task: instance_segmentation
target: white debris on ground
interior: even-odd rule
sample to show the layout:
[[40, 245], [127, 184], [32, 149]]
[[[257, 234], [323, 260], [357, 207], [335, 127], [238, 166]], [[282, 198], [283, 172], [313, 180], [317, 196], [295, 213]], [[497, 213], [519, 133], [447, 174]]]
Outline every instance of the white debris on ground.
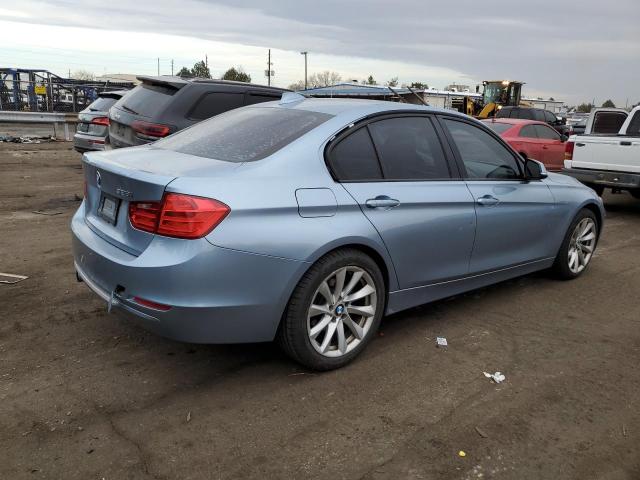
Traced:
[[443, 337], [437, 337], [436, 340], [437, 346], [440, 347], [447, 347], [448, 345], [447, 339]]
[[502, 382], [506, 379], [505, 375], [500, 372], [495, 372], [494, 374], [486, 373], [488, 372], [483, 372], [485, 376], [486, 377], [491, 379], [497, 384], [501, 383]]

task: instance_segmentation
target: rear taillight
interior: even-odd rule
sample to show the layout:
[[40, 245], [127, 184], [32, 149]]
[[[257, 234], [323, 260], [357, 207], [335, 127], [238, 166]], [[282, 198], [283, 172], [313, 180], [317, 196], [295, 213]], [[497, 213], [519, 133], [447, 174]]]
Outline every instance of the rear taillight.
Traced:
[[566, 160], [572, 160], [573, 156], [574, 149], [575, 143], [571, 141], [567, 141], [565, 145], [565, 149], [564, 158]]
[[108, 117], [97, 117], [92, 119], [90, 123], [96, 125], [107, 126], [111, 125]]
[[131, 202], [129, 206], [129, 218], [133, 227], [147, 232], [170, 237], [189, 239], [201, 238], [209, 233], [229, 214], [230, 208], [223, 203], [213, 199], [174, 193], [166, 193], [161, 202]]
[[164, 137], [170, 134], [170, 127], [166, 125], [147, 122], [139, 120], [135, 120], [137, 121], [132, 122], [131, 127], [139, 136], [148, 137], [155, 139]]

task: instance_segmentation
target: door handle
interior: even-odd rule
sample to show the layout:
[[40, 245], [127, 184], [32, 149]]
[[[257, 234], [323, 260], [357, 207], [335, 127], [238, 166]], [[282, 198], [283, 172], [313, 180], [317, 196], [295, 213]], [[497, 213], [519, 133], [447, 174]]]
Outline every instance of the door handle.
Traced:
[[379, 195], [372, 199], [366, 200], [365, 205], [369, 208], [383, 208], [388, 209], [393, 208], [400, 205], [400, 201], [396, 199], [393, 199], [385, 195]]
[[622, 146], [631, 146], [632, 144], [632, 142], [630, 141], [621, 141], [620, 144]]
[[579, 142], [575, 144], [575, 146], [580, 147], [582, 147], [586, 145], [587, 144]]
[[480, 197], [476, 200], [479, 205], [486, 206], [493, 206], [497, 205], [500, 201], [500, 200], [490, 195], [485, 195], [481, 197]]
[[544, 145], [543, 147], [542, 145], [542, 149], [546, 149], [544, 150], [548, 149], [548, 146]]

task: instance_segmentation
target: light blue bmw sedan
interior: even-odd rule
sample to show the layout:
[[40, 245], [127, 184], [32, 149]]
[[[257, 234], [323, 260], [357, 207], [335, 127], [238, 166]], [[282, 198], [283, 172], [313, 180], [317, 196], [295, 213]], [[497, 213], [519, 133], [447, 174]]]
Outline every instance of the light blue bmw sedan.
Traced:
[[603, 225], [604, 209], [597, 194], [570, 177], [546, 172], [541, 163], [520, 158], [502, 139], [479, 122], [455, 112], [414, 105], [361, 100], [309, 99], [287, 92], [280, 101], [254, 105], [227, 112], [147, 146], [84, 155], [85, 199], [72, 220], [74, 262], [78, 276], [116, 312], [124, 313], [158, 334], [185, 342], [216, 343], [278, 341], [292, 358], [312, 369], [327, 370], [343, 366], [359, 354], [374, 337], [383, 315], [539, 270], [551, 269], [564, 280], [582, 275], [591, 260]]

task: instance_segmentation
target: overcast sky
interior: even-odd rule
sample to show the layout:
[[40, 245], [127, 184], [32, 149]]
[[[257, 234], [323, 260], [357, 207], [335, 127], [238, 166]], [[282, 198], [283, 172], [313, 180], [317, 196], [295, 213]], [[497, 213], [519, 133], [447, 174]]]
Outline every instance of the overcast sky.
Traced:
[[620, 106], [640, 102], [640, 0], [524, 1], [464, 0], [448, 1], [330, 0], [321, 1], [285, 0], [270, 2], [262, 0], [23, 0], [0, 0], [0, 66], [42, 67], [61, 75], [81, 68], [100, 73], [156, 74], [158, 56], [162, 74], [171, 73], [170, 59], [175, 59], [175, 70], [208, 56], [213, 75], [219, 75], [231, 65], [242, 66], [257, 83], [265, 83], [266, 49], [271, 47], [277, 86], [285, 86], [304, 77], [303, 49], [309, 51], [309, 73], [329, 69], [339, 72], [345, 80], [373, 75], [380, 84], [398, 75], [401, 82], [421, 81], [440, 88], [452, 82], [474, 85], [484, 79], [511, 79], [525, 81], [525, 95], [561, 98], [570, 103], [595, 100], [598, 104], [611, 97]]

